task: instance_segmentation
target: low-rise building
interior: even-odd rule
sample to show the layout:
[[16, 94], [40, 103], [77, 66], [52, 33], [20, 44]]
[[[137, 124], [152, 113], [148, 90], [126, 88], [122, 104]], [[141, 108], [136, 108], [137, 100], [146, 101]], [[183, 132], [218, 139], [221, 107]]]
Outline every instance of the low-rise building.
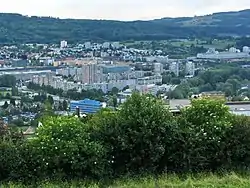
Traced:
[[98, 112], [103, 106], [103, 104], [99, 101], [92, 100], [88, 99], [83, 99], [85, 100], [77, 101], [71, 101], [70, 104], [70, 111], [72, 112], [76, 112], [78, 108], [80, 112], [82, 114], [93, 114]]
[[162, 82], [162, 76], [160, 75], [155, 75], [153, 76], [152, 76], [140, 78], [137, 79], [137, 84], [140, 85], [145, 85], [156, 84], [160, 84], [161, 86]]

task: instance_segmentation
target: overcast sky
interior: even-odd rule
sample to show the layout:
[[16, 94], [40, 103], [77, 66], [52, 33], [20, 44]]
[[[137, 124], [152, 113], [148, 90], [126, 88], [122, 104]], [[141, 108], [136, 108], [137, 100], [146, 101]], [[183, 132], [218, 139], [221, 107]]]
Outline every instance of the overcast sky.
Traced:
[[250, 9], [250, 0], [0, 0], [0, 12], [19, 13], [26, 15], [49, 16], [64, 18], [103, 19], [126, 20], [135, 20], [139, 19], [142, 20], [166, 17], [170, 17], [189, 16], [209, 14], [215, 12], [238, 10], [246, 9]]

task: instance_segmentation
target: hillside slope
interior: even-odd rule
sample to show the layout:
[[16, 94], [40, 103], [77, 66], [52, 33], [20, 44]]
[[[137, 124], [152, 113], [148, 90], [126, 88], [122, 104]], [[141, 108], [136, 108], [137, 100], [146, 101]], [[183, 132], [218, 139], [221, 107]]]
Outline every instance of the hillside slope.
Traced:
[[143, 21], [134, 21], [128, 22], [105, 20], [91, 20], [69, 19], [61, 19], [46, 17], [29, 17], [18, 14], [14, 14], [0, 13], [0, 43], [20, 43], [33, 42], [48, 43], [57, 42], [64, 39], [70, 42], [82, 42], [87, 40], [98, 41], [102, 41], [109, 40], [113, 41], [132, 40], [159, 40], [171, 38], [201, 37], [225, 35], [228, 36], [236, 35], [241, 36], [250, 35], [250, 9], [237, 12], [233, 12], [217, 13], [210, 15], [194, 17], [178, 18], [164, 18], [155, 20]]

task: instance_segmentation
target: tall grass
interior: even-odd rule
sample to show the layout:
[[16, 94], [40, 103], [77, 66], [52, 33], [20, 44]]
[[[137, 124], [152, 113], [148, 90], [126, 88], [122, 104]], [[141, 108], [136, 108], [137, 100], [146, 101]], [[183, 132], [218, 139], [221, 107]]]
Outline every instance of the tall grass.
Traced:
[[179, 177], [176, 175], [164, 175], [157, 178], [150, 176], [142, 178], [132, 178], [121, 180], [117, 180], [104, 183], [100, 182], [73, 181], [69, 182], [55, 181], [47, 181], [39, 182], [30, 186], [11, 182], [0, 185], [1, 188], [23, 188], [27, 187], [48, 188], [107, 188], [164, 188], [223, 188], [250, 188], [250, 180], [249, 176], [243, 176], [233, 173], [221, 176], [210, 174], [206, 175], [204, 174], [195, 175], [191, 176], [191, 175], [184, 178]]

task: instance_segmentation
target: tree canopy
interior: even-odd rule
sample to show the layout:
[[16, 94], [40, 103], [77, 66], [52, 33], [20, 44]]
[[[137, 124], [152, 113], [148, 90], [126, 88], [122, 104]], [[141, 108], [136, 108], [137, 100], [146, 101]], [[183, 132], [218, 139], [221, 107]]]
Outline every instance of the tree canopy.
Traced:
[[12, 14], [0, 13], [0, 19], [1, 26], [0, 35], [0, 43], [56, 43], [63, 39], [73, 43], [83, 42], [88, 40], [95, 41], [114, 41], [137, 40], [163, 40], [171, 38], [188, 38], [199, 37], [228, 36], [237, 35], [244, 36], [248, 35], [249, 19], [249, 10], [232, 13], [216, 13], [218, 14], [204, 16], [201, 20], [205, 20], [209, 19], [209, 24], [205, 21], [196, 21], [197, 17], [183, 18], [165, 18], [156, 20], [123, 22], [122, 21], [100, 20], [66, 19], [53, 18], [49, 17], [25, 16], [18, 14]]

